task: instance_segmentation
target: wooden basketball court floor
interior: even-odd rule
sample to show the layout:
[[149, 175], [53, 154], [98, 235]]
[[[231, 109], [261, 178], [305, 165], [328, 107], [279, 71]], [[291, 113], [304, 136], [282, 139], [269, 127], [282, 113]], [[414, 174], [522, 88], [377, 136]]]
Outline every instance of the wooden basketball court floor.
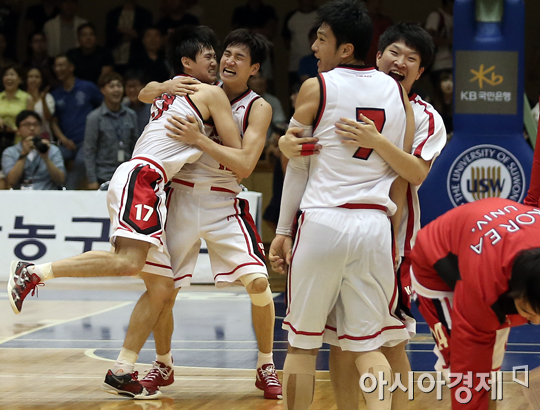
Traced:
[[[195, 286], [180, 292], [175, 308], [175, 330], [173, 338], [173, 354], [175, 361], [175, 384], [163, 389], [164, 399], [152, 401], [135, 401], [102, 392], [100, 386], [107, 370], [113, 363], [121, 347], [131, 312], [136, 301], [144, 290], [142, 283], [134, 278], [89, 280], [59, 280], [47, 282], [45, 287], [39, 289], [39, 296], [28, 298], [20, 315], [13, 314], [7, 298], [5, 283], [0, 282], [0, 410], [75, 409], [125, 410], [146, 409], [278, 410], [283, 408], [282, 401], [265, 400], [254, 386], [257, 347], [250, 319], [250, 300], [243, 290], [229, 288], [221, 291], [209, 286]], [[529, 365], [530, 369], [540, 366], [540, 327], [524, 326], [512, 330], [503, 367], [504, 373], [503, 398], [496, 408], [506, 410], [524, 410], [529, 408], [520, 386], [512, 381], [512, 366]], [[417, 335], [407, 348], [415, 375], [432, 370], [435, 359], [432, 339], [426, 324], [420, 321]], [[311, 410], [331, 410], [336, 408], [327, 370], [328, 348], [323, 348], [317, 360], [316, 394]], [[422, 393], [416, 385], [414, 400], [409, 402], [409, 410], [450, 409], [450, 389], [442, 387], [443, 401], [438, 401], [435, 393]], [[275, 332], [276, 340], [274, 354], [277, 368], [282, 369], [286, 351], [286, 335], [281, 326], [285, 309], [282, 295], [275, 294], [277, 323]], [[149, 340], [141, 352], [136, 369], [141, 373], [149, 369], [155, 356], [153, 340]]]

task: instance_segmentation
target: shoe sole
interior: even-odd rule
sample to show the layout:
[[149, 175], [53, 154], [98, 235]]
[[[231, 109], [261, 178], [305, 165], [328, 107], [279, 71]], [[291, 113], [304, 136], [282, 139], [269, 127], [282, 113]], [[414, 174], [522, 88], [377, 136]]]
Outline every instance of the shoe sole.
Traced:
[[264, 389], [264, 388], [260, 386], [257, 382], [259, 380], [256, 380], [255, 387], [264, 392], [264, 397], [265, 399], [274, 400], [280, 400], [283, 398], [282, 395], [272, 395], [268, 394], [267, 396], [267, 392]]
[[152, 400], [160, 398], [162, 394], [159, 390], [153, 395], [147, 396], [149, 395], [136, 395], [132, 393], [117, 389], [104, 382], [101, 387], [103, 391], [112, 394], [114, 394], [134, 399], [139, 400]]
[[12, 291], [16, 284], [14, 279], [15, 273], [17, 267], [18, 261], [13, 261], [11, 262], [10, 271], [10, 275], [7, 284], [7, 291], [9, 300], [12, 308], [15, 314], [19, 314], [21, 312], [20, 311], [17, 307], [14, 300], [13, 301]]

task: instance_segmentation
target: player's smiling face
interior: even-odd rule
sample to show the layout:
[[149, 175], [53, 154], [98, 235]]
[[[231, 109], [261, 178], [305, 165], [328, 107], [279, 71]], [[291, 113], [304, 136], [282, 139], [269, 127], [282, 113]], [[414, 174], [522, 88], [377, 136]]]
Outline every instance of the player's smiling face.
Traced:
[[417, 51], [408, 47], [403, 41], [399, 41], [388, 45], [383, 53], [377, 52], [377, 66], [379, 70], [389, 75], [401, 83], [407, 92], [410, 92], [413, 84], [420, 76], [425, 69], [420, 67], [421, 60], [420, 55]]
[[314, 54], [318, 61], [318, 73], [330, 71], [339, 65], [341, 61], [342, 46], [336, 48], [336, 39], [332, 31], [331, 27], [324, 23], [317, 29], [317, 38], [311, 47], [315, 54]]
[[196, 78], [201, 82], [211, 84], [217, 80], [217, 63], [216, 54], [213, 48], [205, 48], [197, 53], [195, 61], [195, 64], [192, 65], [190, 75]]
[[251, 59], [249, 47], [240, 44], [234, 45], [230, 44], [225, 50], [220, 61], [220, 75], [224, 84], [230, 84], [237, 81], [246, 84], [251, 75], [255, 74], [258, 71], [260, 64], [251, 64]]
[[533, 324], [540, 325], [540, 314], [536, 313], [532, 308], [529, 302], [524, 299], [517, 298], [513, 301], [515, 301], [515, 305], [519, 315], [523, 317]]

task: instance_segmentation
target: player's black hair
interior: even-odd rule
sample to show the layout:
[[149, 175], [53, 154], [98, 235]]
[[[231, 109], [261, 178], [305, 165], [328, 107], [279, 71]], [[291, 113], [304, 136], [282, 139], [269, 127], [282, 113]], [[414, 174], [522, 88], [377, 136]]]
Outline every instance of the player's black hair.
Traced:
[[401, 22], [391, 26], [380, 36], [378, 46], [378, 51], [382, 53], [386, 50], [387, 47], [394, 43], [402, 41], [410, 48], [416, 50], [421, 56], [420, 67], [429, 67], [433, 58], [435, 47], [432, 38], [427, 31], [414, 22]]
[[182, 63], [182, 57], [187, 57], [194, 61], [198, 53], [205, 49], [211, 48], [215, 50], [218, 44], [218, 40], [216, 35], [213, 30], [206, 26], [197, 26], [187, 25], [174, 30], [169, 34], [167, 44], [167, 57], [175, 73], [175, 74], [184, 73], [184, 67]]
[[521, 252], [515, 257], [512, 268], [512, 276], [509, 282], [509, 296], [515, 299], [523, 299], [529, 303], [534, 312], [540, 314], [540, 248], [532, 248]]
[[18, 129], [22, 121], [29, 117], [34, 117], [41, 125], [42, 120], [38, 113], [34, 111], [30, 110], [23, 110], [16, 116], [15, 121], [17, 127]]
[[223, 46], [225, 50], [229, 46], [243, 46], [247, 47], [250, 53], [250, 57], [251, 65], [256, 64], [263, 64], [270, 50], [271, 44], [263, 35], [257, 33], [253, 33], [246, 29], [237, 29], [230, 32], [225, 39]]
[[336, 39], [336, 48], [347, 43], [351, 43], [354, 47], [354, 58], [358, 60], [365, 60], [368, 51], [370, 47], [373, 34], [373, 26], [365, 5], [355, 0], [335, 0], [321, 6], [317, 11], [317, 16], [316, 23], [319, 28], [323, 24], [329, 25]]

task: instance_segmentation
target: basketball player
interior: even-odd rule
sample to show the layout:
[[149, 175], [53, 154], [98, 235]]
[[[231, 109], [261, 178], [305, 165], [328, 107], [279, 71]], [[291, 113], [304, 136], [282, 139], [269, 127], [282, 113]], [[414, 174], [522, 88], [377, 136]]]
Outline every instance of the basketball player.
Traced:
[[527, 197], [524, 199], [524, 203], [531, 206], [539, 206], [540, 200], [540, 144], [537, 142], [540, 137], [540, 122], [539, 122], [535, 149], [534, 153], [533, 164], [531, 173], [531, 177], [530, 184]]
[[[417, 191], [420, 185], [426, 177], [433, 162], [446, 143], [446, 132], [442, 118], [433, 108], [419, 96], [411, 93], [412, 86], [432, 60], [434, 46], [431, 36], [422, 28], [416, 24], [402, 22], [389, 27], [380, 38], [377, 59], [378, 69], [399, 81], [409, 95], [415, 118], [415, 133], [411, 155], [389, 143], [377, 130], [373, 122], [364, 116], [362, 123], [347, 119], [337, 123], [338, 133], [348, 139], [345, 143], [375, 149], [396, 172], [410, 183], [407, 192], [407, 205], [404, 209], [397, 236], [401, 259], [398, 272], [400, 283], [400, 308], [411, 337], [416, 333], [416, 324], [410, 312], [411, 295], [409, 270], [410, 262], [409, 255], [420, 226], [420, 211]], [[330, 362], [330, 371], [340, 410], [358, 409], [359, 392], [358, 377], [349, 377], [356, 372], [344, 355], [338, 345], [331, 318], [325, 331], [325, 341], [331, 345]], [[404, 342], [395, 346], [382, 348], [394, 372], [399, 373], [402, 383], [407, 387], [410, 368]], [[310, 154], [302, 144], [316, 144], [316, 138], [297, 138], [290, 129], [279, 141], [280, 148], [286, 157]], [[392, 395], [392, 409], [397, 410], [407, 409], [408, 394], [398, 389]], [[317, 153], [320, 147], [314, 146], [313, 153]], [[349, 397], [342, 402], [341, 397]], [[349, 369], [341, 369], [348, 365]], [[341, 375], [347, 375], [340, 380]]]
[[[383, 372], [387, 380], [391, 380], [392, 371], [380, 347], [396, 345], [409, 337], [405, 326], [394, 313], [397, 303], [397, 287], [393, 267], [391, 230], [388, 215], [392, 215], [396, 208], [389, 195], [390, 187], [397, 176], [379, 154], [370, 149], [359, 149], [342, 144], [336, 133], [335, 123], [341, 117], [375, 116], [377, 126], [390, 142], [402, 149], [406, 125], [406, 107], [408, 103], [404, 92], [395, 80], [362, 64], [370, 44], [372, 27], [363, 4], [347, 0], [329, 2], [319, 9], [317, 39], [312, 47], [317, 57], [320, 75], [317, 79], [309, 79], [302, 85], [291, 125], [302, 128], [304, 135], [313, 133], [323, 148], [318, 156], [290, 159], [283, 189], [283, 198], [278, 227], [270, 252], [272, 265], [279, 271], [285, 262], [289, 264], [289, 305], [283, 327], [289, 331], [289, 348], [284, 368], [284, 409], [308, 409], [313, 397], [316, 355], [322, 343], [327, 318], [335, 305], [336, 327], [341, 348], [348, 351], [360, 374]], [[366, 395], [367, 409], [390, 409], [390, 396], [387, 392], [381, 402], [377, 393]], [[290, 247], [293, 221], [298, 208], [303, 210], [291, 258]], [[412, 138], [414, 127], [411, 110], [407, 130]]]
[[[233, 146], [240, 147], [237, 129], [231, 115], [229, 102], [224, 92], [220, 88], [200, 83], [198, 92], [191, 97], [182, 98], [165, 94], [156, 99], [152, 107], [151, 120], [136, 144], [132, 159], [119, 167], [111, 180], [107, 200], [114, 231], [110, 241], [115, 247], [115, 252], [92, 251], [70, 258], [37, 266], [26, 262], [13, 263], [8, 284], [8, 293], [13, 310], [20, 313], [24, 299], [38, 285], [49, 279], [61, 277], [131, 276], [140, 273], [147, 289], [134, 308], [122, 350], [113, 369], [108, 372], [103, 385], [105, 391], [139, 399], [153, 399], [160, 396], [159, 390], [146, 388], [138, 381], [134, 366], [139, 352], [156, 323], [163, 308], [174, 296], [174, 283], [171, 268], [150, 273], [144, 268], [147, 261], [159, 260], [170, 267], [163, 229], [167, 218], [164, 186], [185, 164], [194, 162], [202, 155], [202, 151], [195, 147], [175, 141], [166, 136], [165, 124], [171, 115], [194, 116], [202, 130], [204, 121], [213, 120], [224, 142]], [[210, 80], [215, 77], [216, 67], [214, 47], [217, 42], [214, 32], [205, 26], [181, 28], [169, 35], [169, 57], [175, 72]]]
[[[202, 237], [206, 242], [216, 286], [240, 284], [246, 287], [252, 302], [252, 318], [259, 348], [257, 370], [256, 386], [264, 391], [264, 397], [268, 399], [281, 399], [282, 388], [276, 373], [272, 355], [275, 316], [273, 299], [269, 284], [263, 245], [250, 214], [247, 201], [236, 197], [241, 190], [236, 178], [245, 178], [251, 174], [263, 151], [272, 115], [271, 106], [247, 86], [250, 76], [258, 71], [269, 50], [269, 45], [262, 35], [252, 33], [242, 28], [230, 33], [224, 40], [225, 50], [221, 59], [220, 68], [223, 89], [230, 100], [233, 116], [242, 137], [242, 149], [235, 149], [221, 145], [221, 138], [214, 126], [207, 125], [206, 135], [201, 133], [196, 123], [178, 118], [178, 127], [168, 126], [174, 136], [177, 131], [183, 134], [182, 141], [199, 147], [205, 152], [198, 161], [187, 165], [173, 177], [169, 197], [169, 216], [166, 234], [175, 280], [176, 293], [182, 287], [189, 286], [199, 252]], [[172, 384], [175, 379], [170, 349], [173, 326], [172, 310], [174, 299], [162, 314], [154, 332], [157, 354], [153, 369], [140, 383], [153, 389]], [[152, 90], [143, 90], [141, 97], [150, 101], [154, 97]]]
[[[435, 368], [448, 376], [448, 372], [465, 376], [452, 390], [452, 409], [489, 409], [489, 392], [480, 386], [482, 373], [487, 374], [500, 369], [510, 328], [526, 323], [540, 324], [540, 209], [499, 198], [489, 198], [454, 208], [421, 229], [411, 254], [412, 265], [411, 274], [413, 291], [418, 295], [417, 302], [420, 312], [428, 324], [436, 341], [435, 352], [439, 358]], [[473, 396], [468, 403], [458, 401], [460, 388]], [[472, 379], [467, 378], [467, 372], [472, 372]]]

